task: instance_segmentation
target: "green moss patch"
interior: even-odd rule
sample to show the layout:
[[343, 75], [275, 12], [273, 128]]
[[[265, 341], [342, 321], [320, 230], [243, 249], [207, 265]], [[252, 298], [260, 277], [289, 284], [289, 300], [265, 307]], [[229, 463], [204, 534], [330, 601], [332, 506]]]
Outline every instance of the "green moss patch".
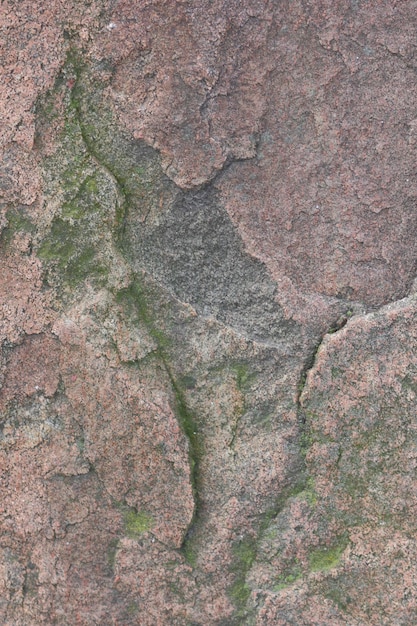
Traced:
[[234, 562], [231, 570], [235, 575], [235, 580], [229, 591], [229, 595], [238, 610], [238, 614], [243, 612], [248, 599], [250, 595], [251, 590], [246, 581], [246, 577], [252, 566], [257, 554], [256, 541], [254, 537], [247, 537], [233, 546]]
[[278, 577], [275, 584], [273, 588], [274, 591], [277, 592], [293, 584], [302, 577], [302, 571], [300, 565], [294, 563], [293, 566], [288, 568], [282, 575]]
[[64, 217], [57, 217], [53, 221], [49, 232], [38, 250], [38, 255], [40, 259], [50, 264], [49, 270], [55, 272], [60, 279], [72, 286], [76, 285], [87, 277], [98, 280], [106, 280], [108, 273], [108, 268], [96, 259], [96, 249], [93, 237], [89, 237], [91, 226], [88, 220], [80, 219], [78, 224], [73, 223]]
[[318, 548], [309, 553], [309, 566], [311, 571], [327, 571], [338, 566], [341, 560], [343, 554], [348, 544], [348, 540], [345, 535], [332, 545]]
[[239, 391], [243, 392], [247, 391], [253, 381], [257, 377], [254, 373], [250, 371], [248, 365], [245, 363], [238, 363], [232, 366], [232, 370], [234, 371], [236, 378], [236, 384]]
[[137, 512], [137, 511], [131, 509], [125, 513], [124, 518], [124, 523], [126, 535], [131, 538], [134, 539], [138, 538], [140, 535], [150, 530], [154, 523], [153, 519], [148, 513], [141, 511]]
[[117, 538], [112, 538], [108, 545], [107, 552], [107, 559], [109, 566], [113, 569], [114, 567], [117, 549], [119, 541], [119, 539]]
[[9, 210], [6, 215], [7, 225], [1, 233], [0, 241], [6, 245], [10, 244], [15, 234], [19, 232], [33, 234], [36, 230], [35, 226], [27, 216], [22, 211], [14, 210]]

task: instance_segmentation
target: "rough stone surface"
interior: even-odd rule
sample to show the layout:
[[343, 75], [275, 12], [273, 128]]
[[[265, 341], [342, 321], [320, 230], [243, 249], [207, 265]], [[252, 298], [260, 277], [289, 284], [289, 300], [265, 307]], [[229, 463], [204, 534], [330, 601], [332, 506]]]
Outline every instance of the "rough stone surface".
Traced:
[[231, 626], [235, 625], [400, 626], [417, 622], [416, 585], [417, 343], [416, 254], [416, 2], [236, 1], [113, 0], [3, 1], [0, 7], [0, 116], [0, 622], [6, 626], [49, 625]]

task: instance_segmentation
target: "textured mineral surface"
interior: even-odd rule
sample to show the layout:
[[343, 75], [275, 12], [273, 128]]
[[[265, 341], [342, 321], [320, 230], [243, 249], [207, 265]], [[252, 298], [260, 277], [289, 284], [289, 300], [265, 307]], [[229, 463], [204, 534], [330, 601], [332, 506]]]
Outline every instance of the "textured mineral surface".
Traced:
[[2, 0], [0, 10], [0, 623], [6, 626], [407, 626], [417, 623], [417, 172], [417, 2], [296, 0]]

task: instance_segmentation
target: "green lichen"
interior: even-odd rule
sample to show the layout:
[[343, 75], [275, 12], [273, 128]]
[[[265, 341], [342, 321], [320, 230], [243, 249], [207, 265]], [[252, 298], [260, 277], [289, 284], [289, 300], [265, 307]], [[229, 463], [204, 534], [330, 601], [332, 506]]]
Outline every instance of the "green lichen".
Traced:
[[124, 518], [124, 523], [125, 531], [127, 536], [133, 539], [137, 539], [144, 533], [150, 530], [154, 523], [153, 518], [147, 513], [143, 511], [136, 511], [131, 509], [125, 513]]
[[321, 571], [327, 571], [338, 566], [341, 561], [342, 556], [348, 544], [348, 540], [346, 536], [342, 536], [335, 542], [332, 545], [320, 547], [310, 552], [309, 557], [309, 564], [310, 570], [314, 572]]
[[255, 537], [247, 536], [233, 546], [234, 561], [231, 570], [235, 576], [235, 581], [229, 589], [229, 595], [236, 607], [238, 615], [243, 615], [251, 590], [246, 581], [247, 575], [251, 568], [256, 557], [257, 551], [257, 543]]
[[239, 391], [243, 392], [247, 391], [250, 385], [256, 377], [254, 373], [250, 371], [248, 365], [245, 363], [238, 363], [231, 366], [231, 368], [235, 375], [236, 381], [236, 385]]
[[17, 210], [9, 210], [6, 215], [7, 225], [2, 231], [0, 240], [3, 245], [9, 245], [16, 233], [21, 232], [31, 234], [35, 232], [36, 228], [29, 218], [21, 211]]
[[287, 566], [285, 571], [277, 578], [273, 588], [274, 591], [277, 592], [281, 590], [290, 586], [299, 580], [302, 576], [302, 572], [301, 565], [295, 561], [293, 564]]
[[107, 561], [111, 569], [115, 568], [114, 567], [117, 549], [119, 541], [118, 537], [111, 539], [108, 545], [107, 552]]

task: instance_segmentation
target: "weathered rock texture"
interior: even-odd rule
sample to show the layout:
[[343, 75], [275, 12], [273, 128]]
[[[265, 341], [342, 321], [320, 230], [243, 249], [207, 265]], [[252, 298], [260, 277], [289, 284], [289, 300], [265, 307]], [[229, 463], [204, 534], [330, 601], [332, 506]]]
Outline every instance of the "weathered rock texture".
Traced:
[[417, 146], [416, 3], [238, 0], [52, 0], [4, 0], [0, 7], [2, 81], [0, 87], [0, 622], [6, 626], [56, 625], [225, 626], [231, 625], [404, 626], [417, 622], [417, 486], [417, 300], [413, 286], [417, 271], [416, 152]]

